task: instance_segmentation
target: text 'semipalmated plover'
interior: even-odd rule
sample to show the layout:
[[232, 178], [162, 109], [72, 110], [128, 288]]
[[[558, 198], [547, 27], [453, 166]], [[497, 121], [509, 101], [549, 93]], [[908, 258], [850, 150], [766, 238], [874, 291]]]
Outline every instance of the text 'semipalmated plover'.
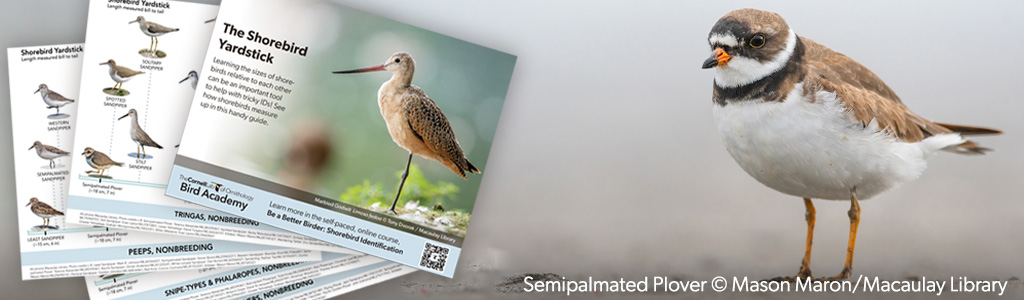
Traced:
[[179, 84], [184, 82], [189, 79], [192, 88], [195, 89], [197, 88], [197, 84], [199, 79], [198, 77], [198, 73], [197, 72], [193, 70], [188, 73], [187, 77], [178, 82], [180, 83]]
[[55, 163], [54, 160], [62, 156], [69, 156], [69, 152], [62, 150], [56, 147], [43, 144], [39, 141], [35, 141], [32, 146], [28, 150], [35, 149], [38, 156], [43, 159], [49, 160], [49, 165], [51, 169], [55, 167]]
[[[796, 35], [779, 14], [752, 9], [741, 9], [726, 14], [713, 27], [708, 38], [712, 51], [711, 57], [704, 62], [703, 68], [715, 68], [713, 96], [713, 114], [728, 152], [747, 173], [763, 184], [778, 191], [804, 199], [808, 227], [804, 258], [796, 278], [811, 278], [810, 261], [815, 212], [811, 199], [850, 200], [850, 231], [845, 264], [840, 274], [821, 280], [840, 280], [850, 277], [860, 212], [859, 200], [868, 199], [882, 192], [919, 177], [926, 167], [926, 158], [940, 150], [964, 154], [981, 154], [990, 150], [965, 139], [961, 135], [998, 134], [998, 130], [933, 122], [911, 112], [878, 76], [852, 59], [804, 37]], [[794, 277], [781, 277], [777, 280], [794, 280]]]
[[58, 216], [63, 216], [64, 213], [55, 209], [49, 205], [40, 201], [40, 200], [35, 197], [32, 197], [26, 207], [31, 206], [30, 210], [39, 217], [44, 219], [44, 223], [41, 227], [49, 227], [49, 219]]
[[151, 37], [151, 45], [148, 51], [151, 52], [156, 52], [158, 43], [157, 37], [163, 35], [167, 33], [179, 31], [179, 28], [172, 28], [161, 25], [154, 22], [148, 21], [147, 22], [143, 16], [138, 16], [136, 20], [129, 22], [129, 24], [134, 23], [138, 23], [141, 31], [147, 36]]
[[415, 63], [412, 57], [404, 52], [398, 52], [389, 57], [383, 64], [359, 69], [332, 72], [338, 74], [386, 71], [393, 73], [391, 79], [384, 83], [378, 91], [378, 102], [381, 113], [386, 122], [389, 133], [396, 144], [410, 152], [406, 168], [402, 175], [396, 196], [388, 212], [395, 213], [395, 208], [408, 173], [413, 154], [429, 159], [437, 161], [465, 179], [465, 173], [481, 173], [466, 157], [453, 132], [447, 119], [434, 101], [429, 98], [421, 88], [411, 84], [415, 69]]
[[42, 100], [47, 104], [48, 108], [56, 108], [57, 111], [56, 114], [60, 114], [59, 111], [60, 107], [61, 107], [74, 102], [75, 100], [66, 98], [60, 94], [49, 89], [46, 84], [40, 84], [38, 88], [34, 93], [41, 93]]
[[122, 83], [129, 80], [135, 76], [141, 74], [145, 73], [142, 71], [138, 71], [132, 70], [126, 67], [117, 65], [113, 59], [109, 59], [108, 61], [100, 64], [101, 65], [109, 65], [109, 74], [112, 79], [116, 82], [115, 86], [111, 88], [115, 92], [121, 89]]
[[[159, 149], [163, 149], [162, 147], [150, 138], [148, 134], [144, 131], [138, 123], [137, 111], [134, 109], [130, 109], [127, 114], [117, 119], [120, 120], [126, 117], [131, 116], [130, 138], [137, 144], [136, 158], [145, 158], [145, 146], [154, 147]], [[138, 151], [141, 146], [141, 153]]]
[[87, 162], [89, 166], [99, 171], [90, 170], [85, 172], [88, 174], [99, 173], [99, 176], [103, 176], [104, 172], [108, 169], [115, 166], [123, 166], [123, 163], [113, 161], [110, 157], [105, 154], [101, 152], [97, 151], [90, 147], [86, 147], [82, 155], [85, 156]]

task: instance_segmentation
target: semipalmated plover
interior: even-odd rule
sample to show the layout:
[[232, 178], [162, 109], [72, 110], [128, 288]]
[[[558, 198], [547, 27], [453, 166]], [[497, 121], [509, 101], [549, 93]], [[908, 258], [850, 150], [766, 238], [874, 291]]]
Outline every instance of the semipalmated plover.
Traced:
[[[941, 150], [964, 154], [982, 154], [989, 150], [963, 138], [964, 135], [999, 134], [999, 130], [933, 122], [910, 111], [884, 82], [867, 68], [850, 58], [795, 33], [779, 14], [753, 9], [741, 9], [726, 14], [713, 27], [708, 38], [713, 53], [701, 67], [715, 69], [713, 89], [713, 113], [727, 150], [743, 170], [763, 184], [782, 193], [804, 198], [808, 226], [804, 257], [797, 278], [811, 278], [810, 261], [815, 214], [811, 198], [850, 201], [850, 231], [844, 268], [838, 275], [819, 279], [826, 280], [846, 279], [851, 275], [856, 236], [860, 218], [860, 206], [858, 202], [917, 178], [925, 170], [927, 157]], [[780, 277], [779, 280], [794, 280], [794, 277]]]
[[110, 157], [105, 154], [101, 152], [97, 151], [90, 147], [86, 147], [81, 155], [85, 156], [88, 165], [99, 171], [91, 170], [85, 172], [88, 174], [99, 173], [99, 176], [103, 176], [104, 172], [108, 169], [115, 166], [123, 166], [123, 163], [113, 161]]
[[44, 223], [41, 227], [49, 227], [49, 219], [58, 216], [63, 216], [64, 213], [55, 209], [49, 205], [40, 201], [40, 200], [35, 197], [32, 197], [26, 207], [32, 206], [29, 208], [34, 214], [44, 219]]
[[[137, 111], [134, 109], [130, 109], [127, 114], [117, 119], [120, 120], [126, 117], [131, 117], [130, 136], [133, 141], [137, 144], [136, 158], [145, 158], [145, 146], [154, 147], [160, 149], [164, 148], [151, 139], [149, 135], [144, 131], [138, 123]], [[140, 154], [139, 148], [141, 148], [141, 152]]]
[[404, 52], [398, 52], [389, 57], [383, 64], [359, 69], [332, 72], [336, 74], [341, 74], [383, 71], [392, 72], [392, 77], [382, 85], [378, 92], [378, 102], [382, 116], [385, 120], [389, 133], [396, 144], [410, 152], [405, 170], [402, 175], [396, 196], [388, 212], [396, 214], [395, 208], [408, 173], [413, 154], [439, 162], [461, 177], [466, 178], [465, 173], [481, 173], [478, 169], [467, 159], [452, 130], [447, 119], [434, 101], [429, 98], [421, 88], [411, 84], [415, 69], [415, 63], [412, 57]]
[[146, 72], [132, 70], [126, 67], [117, 65], [113, 59], [110, 59], [106, 62], [100, 63], [100, 65], [108, 65], [109, 69], [109, 74], [112, 79], [116, 82], [115, 86], [110, 89], [114, 92], [118, 92], [121, 88], [123, 82], [125, 82], [129, 80], [135, 76], [140, 74], [144, 74]]
[[60, 114], [59, 109], [61, 107], [74, 102], [75, 100], [67, 98], [56, 92], [50, 90], [46, 84], [40, 84], [38, 88], [34, 93], [41, 93], [41, 97], [44, 102], [48, 107], [47, 108], [56, 108], [56, 114], [59, 115]]
[[198, 79], [198, 74], [197, 72], [193, 70], [188, 73], [187, 77], [178, 82], [180, 83], [178, 84], [185, 82], [186, 80], [190, 81], [191, 87], [196, 90], [199, 77]]
[[151, 38], [151, 45], [148, 51], [156, 53], [158, 42], [157, 37], [161, 36], [167, 33], [179, 31], [179, 28], [172, 28], [161, 25], [150, 21], [146, 21], [143, 16], [139, 16], [134, 20], [129, 22], [129, 24], [134, 23], [138, 23], [140, 29], [143, 33]]
[[38, 156], [43, 159], [49, 160], [49, 165], [51, 169], [55, 167], [55, 163], [54, 160], [62, 156], [69, 156], [70, 153], [53, 146], [43, 144], [39, 141], [35, 141], [32, 146], [28, 150], [35, 149]]

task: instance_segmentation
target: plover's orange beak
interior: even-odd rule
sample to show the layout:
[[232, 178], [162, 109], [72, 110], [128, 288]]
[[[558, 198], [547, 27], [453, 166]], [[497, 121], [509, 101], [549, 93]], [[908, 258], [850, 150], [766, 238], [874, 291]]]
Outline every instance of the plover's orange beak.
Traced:
[[706, 69], [719, 66], [725, 66], [732, 57], [721, 48], [716, 48], [713, 52], [712, 56], [710, 57], [703, 63], [702, 68]]
[[379, 64], [381, 65], [372, 66], [364, 68], [350, 70], [342, 71], [337, 71], [331, 72], [334, 74], [340, 74], [359, 73], [368, 72], [383, 71], [387, 70], [384, 64]]

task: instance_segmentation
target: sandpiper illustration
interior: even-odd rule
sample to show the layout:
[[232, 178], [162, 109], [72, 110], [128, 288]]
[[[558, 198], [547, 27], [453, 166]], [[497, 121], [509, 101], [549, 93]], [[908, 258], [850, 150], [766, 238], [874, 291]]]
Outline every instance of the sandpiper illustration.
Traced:
[[55, 209], [49, 205], [40, 201], [37, 197], [32, 197], [26, 207], [30, 207], [31, 211], [39, 217], [44, 219], [44, 224], [36, 227], [47, 228], [57, 228], [49, 225], [49, 219], [55, 217], [64, 215], [64, 213]]
[[132, 70], [123, 66], [118, 66], [112, 58], [107, 61], [99, 65], [108, 65], [109, 69], [109, 75], [116, 83], [114, 87], [104, 89], [104, 92], [114, 95], [125, 96], [129, 94], [128, 91], [121, 89], [123, 83], [140, 74], [144, 74], [144, 72]]
[[180, 84], [186, 81], [186, 80], [190, 81], [191, 87], [196, 90], [199, 78], [198, 77], [198, 73], [194, 70], [189, 72], [186, 78], [182, 79], [179, 83]]
[[780, 277], [774, 279], [791, 281], [800, 278], [814, 278], [810, 269], [811, 248], [816, 215], [811, 198], [850, 201], [848, 215], [850, 222], [848, 245], [844, 267], [838, 275], [817, 279], [822, 280], [842, 280], [850, 277], [861, 210], [859, 202], [918, 178], [927, 166], [927, 158], [941, 150], [961, 154], [982, 154], [989, 150], [963, 138], [968, 135], [999, 134], [999, 130], [934, 122], [926, 119], [909, 110], [895, 93], [876, 74], [852, 59], [802, 36], [797, 36], [779, 14], [754, 9], [741, 9], [725, 14], [713, 27], [707, 38], [713, 53], [703, 64], [703, 68], [714, 68], [713, 113], [727, 150], [742, 169], [761, 183], [783, 193], [803, 198], [806, 210], [807, 232], [804, 257], [796, 277]]
[[382, 85], [378, 92], [378, 102], [382, 116], [385, 120], [389, 133], [396, 144], [410, 152], [394, 201], [388, 211], [396, 215], [395, 208], [408, 174], [413, 154], [439, 162], [461, 177], [466, 178], [465, 173], [481, 173], [478, 169], [466, 158], [447, 119], [435, 102], [429, 98], [421, 88], [411, 84], [415, 69], [415, 63], [412, 57], [404, 52], [398, 52], [389, 57], [383, 64], [359, 69], [332, 72], [338, 74], [384, 71], [392, 72], [392, 77]]
[[[154, 147], [160, 149], [164, 148], [158, 144], [150, 138], [150, 137], [141, 127], [138, 122], [137, 111], [134, 109], [130, 109], [128, 113], [117, 119], [120, 120], [130, 116], [131, 118], [130, 137], [137, 145], [137, 151], [134, 155], [138, 158], [146, 158], [145, 147]], [[141, 147], [141, 152], [139, 151]]]
[[56, 108], [56, 113], [50, 116], [57, 116], [61, 115], [59, 111], [61, 107], [76, 101], [72, 99], [69, 99], [54, 91], [50, 90], [46, 84], [40, 84], [38, 88], [34, 93], [41, 93], [42, 99], [47, 106], [47, 108]]
[[49, 165], [51, 169], [55, 167], [55, 163], [54, 160], [62, 156], [69, 156], [70, 153], [53, 146], [43, 144], [39, 141], [35, 141], [32, 146], [28, 150], [35, 149], [38, 156], [43, 159], [49, 160]]
[[92, 170], [86, 171], [87, 174], [100, 173], [96, 176], [103, 177], [105, 170], [115, 166], [123, 166], [123, 163], [113, 161], [109, 156], [90, 147], [86, 147], [81, 155], [85, 156], [88, 165], [97, 170]]
[[140, 50], [140, 54], [146, 53], [160, 57], [166, 56], [161, 51], [157, 50], [158, 41], [157, 37], [161, 36], [167, 33], [179, 31], [179, 29], [167, 27], [150, 21], [146, 21], [143, 16], [139, 16], [133, 21], [129, 22], [129, 24], [134, 23], [138, 23], [140, 29], [143, 33], [151, 38], [151, 43], [150, 48], [146, 49]]

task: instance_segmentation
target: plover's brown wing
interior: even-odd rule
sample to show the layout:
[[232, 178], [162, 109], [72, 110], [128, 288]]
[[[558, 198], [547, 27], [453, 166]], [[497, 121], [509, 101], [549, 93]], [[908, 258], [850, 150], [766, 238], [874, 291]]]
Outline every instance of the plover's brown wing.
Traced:
[[35, 213], [43, 215], [64, 215], [64, 213], [55, 209], [49, 205], [42, 202], [38, 202], [32, 206], [31, 210]]
[[69, 155], [70, 153], [53, 146], [47, 145], [42, 145], [43, 149], [48, 152], [55, 153], [61, 155]]
[[113, 165], [122, 166], [124, 163], [115, 162], [105, 154], [100, 152], [93, 152], [92, 159], [93, 163], [99, 166], [108, 166]]
[[442, 161], [439, 161], [461, 177], [465, 178], [465, 172], [480, 173], [466, 158], [447, 119], [435, 102], [428, 98], [424, 92], [416, 86], [412, 86], [403, 96], [403, 112], [411, 129]]
[[[904, 105], [892, 89], [884, 83], [881, 78], [864, 66], [852, 59], [808, 39], [801, 37], [805, 50], [804, 63], [806, 67], [805, 88], [813, 90], [821, 90], [836, 94], [858, 121], [867, 124], [874, 120], [878, 122], [879, 128], [883, 128], [894, 136], [905, 142], [917, 142], [933, 135], [956, 132], [942, 124], [930, 121], [916, 114]], [[981, 153], [990, 149], [978, 147], [975, 143], [969, 141], [958, 146], [969, 152]], [[972, 131], [999, 132], [998, 130], [971, 127]], [[959, 129], [964, 126], [954, 126]]]
[[163, 150], [163, 147], [156, 143], [145, 131], [141, 130], [133, 130], [132, 132], [133, 138], [143, 146], [151, 147], [155, 147]]
[[56, 92], [50, 91], [47, 93], [47, 97], [56, 101], [69, 102], [73, 102], [76, 100], [70, 99], [69, 99], [58, 93]]
[[165, 33], [177, 31], [180, 29], [176, 28], [172, 28], [161, 25], [156, 23], [150, 22], [148, 22], [148, 26], [149, 25], [146, 29], [152, 33]]
[[115, 67], [117, 75], [123, 78], [127, 78], [133, 76], [144, 73], [144, 72], [140, 71], [136, 71], [123, 66], [119, 65]]

